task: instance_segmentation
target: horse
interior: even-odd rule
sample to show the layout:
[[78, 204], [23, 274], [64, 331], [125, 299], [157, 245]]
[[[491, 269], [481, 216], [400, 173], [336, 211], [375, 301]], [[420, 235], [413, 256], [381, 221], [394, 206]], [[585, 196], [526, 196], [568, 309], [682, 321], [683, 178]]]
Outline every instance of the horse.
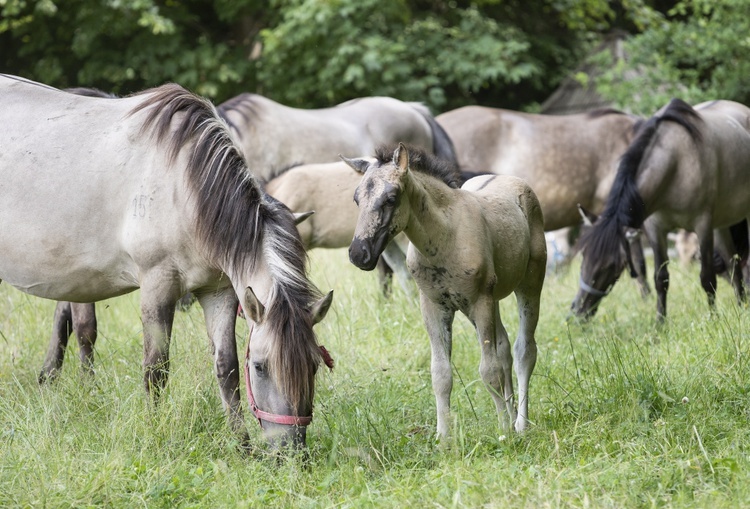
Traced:
[[[701, 103], [694, 108], [680, 99], [674, 99], [646, 122], [622, 158], [604, 211], [591, 230], [581, 237], [580, 244], [583, 255], [579, 290], [572, 304], [572, 310], [579, 318], [588, 318], [594, 314], [602, 298], [607, 295], [617, 280], [627, 258], [621, 247], [627, 230], [642, 227], [654, 251], [655, 276], [654, 281], [657, 294], [657, 322], [664, 322], [667, 312], [666, 299], [669, 282], [667, 248], [667, 232], [680, 227], [696, 233], [699, 239], [701, 260], [700, 281], [712, 308], [715, 302], [716, 276], [714, 265], [714, 229], [718, 229], [724, 245], [736, 250], [729, 226], [743, 222], [750, 211], [750, 196], [745, 191], [750, 181], [750, 109], [736, 102], [720, 100]], [[731, 266], [729, 271], [738, 301], [745, 300], [739, 261], [733, 252], [728, 254]]]
[[[448, 436], [450, 417], [452, 323], [456, 311], [463, 312], [475, 326], [481, 350], [480, 376], [492, 395], [501, 424], [511, 423], [519, 433], [528, 426], [528, 395], [529, 381], [536, 362], [537, 350], [534, 335], [539, 316], [540, 297], [545, 275], [546, 251], [542, 210], [536, 195], [524, 180], [513, 176], [489, 175], [473, 178], [460, 187], [458, 178], [450, 166], [435, 159], [418, 149], [410, 149], [400, 144], [394, 149], [382, 146], [376, 153], [376, 161], [343, 159], [364, 175], [354, 195], [360, 215], [349, 251], [350, 261], [361, 270], [371, 270], [384, 246], [402, 230], [410, 240], [407, 258], [408, 266], [419, 288], [422, 315], [431, 343], [431, 373], [437, 408], [437, 432], [440, 437]], [[511, 349], [507, 333], [500, 319], [498, 302], [512, 292], [516, 295], [521, 328], [514, 346], [515, 364], [519, 388], [517, 413], [514, 403]]]
[[[339, 161], [331, 163], [308, 164], [293, 167], [269, 181], [265, 186], [265, 191], [282, 202], [295, 212], [315, 211], [307, 220], [297, 226], [305, 249], [324, 248], [332, 249], [348, 247], [353, 237], [358, 215], [358, 210], [352, 199], [357, 186], [363, 175], [351, 169], [345, 162]], [[405, 250], [401, 246], [405, 240], [397, 238], [386, 246], [383, 256], [387, 264], [395, 274], [406, 295], [413, 295], [411, 277], [406, 268]], [[385, 277], [381, 272], [381, 285], [385, 286], [387, 282]]]
[[239, 397], [239, 366], [235, 338], [236, 310], [240, 301], [252, 324], [248, 340], [248, 385], [255, 388], [254, 414], [260, 415], [264, 435], [274, 447], [287, 444], [303, 448], [312, 411], [316, 371], [323, 357], [312, 327], [328, 312], [333, 294], [322, 295], [307, 278], [305, 253], [290, 210], [264, 193], [235, 145], [230, 132], [211, 103], [172, 83], [124, 98], [103, 100], [71, 94], [19, 77], [0, 74], [0, 121], [7, 126], [0, 134], [0, 145], [6, 149], [0, 161], [0, 175], [7, 192], [0, 197], [0, 279], [29, 294], [60, 301], [93, 302], [140, 289], [144, 344], [144, 388], [156, 403], [168, 379], [170, 339], [176, 300], [188, 290], [195, 294], [203, 310], [222, 401], [232, 430], [247, 439]]
[[259, 178], [267, 182], [293, 165], [335, 162], [340, 154], [350, 157], [360, 157], [372, 153], [379, 144], [403, 141], [420, 147], [455, 163], [456, 156], [450, 139], [425, 106], [419, 103], [405, 102], [389, 97], [366, 97], [350, 100], [330, 108], [314, 109], [301, 109], [289, 107], [257, 94], [243, 93], [218, 105], [219, 114], [226, 119], [246, 159]]
[[[596, 213], [601, 211], [615, 176], [618, 160], [625, 151], [640, 126], [642, 119], [613, 109], [599, 109], [584, 113], [558, 116], [526, 113], [480, 106], [466, 106], [440, 114], [436, 118], [453, 142], [461, 171], [488, 171], [496, 174], [517, 176], [527, 181], [535, 191], [542, 206], [546, 232], [577, 226], [580, 222], [578, 204]], [[643, 250], [639, 239], [635, 239], [632, 248], [635, 266], [633, 273], [644, 297], [650, 293]]]

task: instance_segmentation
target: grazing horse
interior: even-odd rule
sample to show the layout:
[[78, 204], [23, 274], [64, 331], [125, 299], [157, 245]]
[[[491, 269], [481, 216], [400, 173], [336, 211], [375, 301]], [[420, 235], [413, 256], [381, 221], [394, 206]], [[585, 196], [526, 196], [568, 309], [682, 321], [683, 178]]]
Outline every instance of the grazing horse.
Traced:
[[[697, 234], [700, 246], [701, 262], [700, 282], [712, 306], [715, 300], [716, 278], [714, 263], [714, 229], [718, 229], [724, 245], [735, 248], [729, 227], [743, 221], [750, 214], [750, 195], [746, 192], [750, 184], [750, 109], [741, 104], [729, 101], [714, 101], [700, 104], [694, 108], [681, 100], [675, 99], [646, 122], [622, 159], [604, 211], [591, 230], [580, 239], [583, 258], [579, 290], [571, 307], [577, 316], [586, 318], [592, 315], [616, 281], [626, 262], [622, 247], [627, 230], [642, 226], [654, 251], [655, 276], [654, 281], [657, 294], [657, 320], [661, 322], [666, 318], [666, 298], [669, 281], [667, 266], [667, 232], [677, 228], [684, 228]], [[744, 300], [744, 292], [737, 258], [732, 251], [730, 274], [738, 300]]]
[[[542, 206], [546, 232], [580, 225], [578, 204], [596, 213], [601, 211], [615, 176], [618, 161], [633, 138], [641, 122], [639, 118], [611, 109], [594, 110], [587, 113], [557, 116], [525, 113], [479, 106], [466, 106], [439, 115], [435, 118], [453, 141], [461, 171], [489, 171], [496, 174], [517, 176], [527, 181], [535, 191]], [[650, 292], [646, 276], [646, 268], [640, 239], [635, 239], [632, 249], [635, 264], [633, 276], [637, 278], [644, 297]]]
[[[408, 266], [419, 287], [422, 314], [431, 343], [432, 357], [431, 366], [432, 382], [437, 404], [437, 431], [440, 436], [447, 437], [450, 419], [452, 324], [456, 310], [465, 314], [476, 328], [481, 350], [480, 375], [492, 395], [502, 424], [506, 424], [504, 414], [519, 433], [528, 425], [528, 389], [537, 354], [534, 335], [539, 316], [540, 296], [545, 275], [546, 249], [542, 211], [534, 192], [522, 179], [510, 176], [487, 175], [470, 179], [459, 189], [457, 177], [445, 165], [420, 151], [410, 150], [400, 143], [395, 150], [380, 148], [373, 163], [361, 159], [345, 161], [365, 174], [354, 195], [360, 211], [355, 235], [349, 250], [351, 263], [364, 270], [371, 270], [384, 246], [399, 232], [405, 232], [411, 242], [407, 256]], [[519, 390], [517, 415], [514, 403], [511, 349], [507, 333], [500, 319], [498, 301], [515, 292], [521, 326], [514, 348]]]
[[140, 289], [144, 342], [144, 382], [146, 390], [156, 399], [167, 381], [170, 339], [176, 300], [188, 290], [195, 294], [203, 310], [221, 394], [231, 427], [243, 437], [246, 433], [240, 406], [239, 365], [235, 340], [236, 311], [239, 301], [254, 324], [248, 339], [250, 376], [257, 406], [270, 418], [262, 421], [265, 436], [274, 444], [305, 445], [305, 423], [312, 413], [315, 374], [322, 357], [312, 326], [326, 314], [332, 295], [322, 296], [307, 279], [305, 253], [290, 210], [264, 194], [237, 149], [226, 126], [210, 103], [176, 85], [167, 85], [125, 98], [102, 100], [70, 94], [17, 77], [1, 75], [0, 84], [0, 146], [5, 148], [0, 163], [0, 180], [7, 191], [0, 198], [0, 279], [32, 295], [63, 301], [94, 302]]
[[244, 93], [219, 105], [217, 110], [226, 119], [242, 150], [249, 165], [260, 179], [267, 182], [293, 165], [331, 162], [338, 161], [338, 155], [357, 157], [373, 153], [376, 147], [385, 143], [407, 142], [431, 152], [438, 156], [455, 162], [456, 158], [450, 139], [425, 106], [419, 103], [406, 103], [390, 97], [367, 97], [351, 100], [333, 107], [321, 109], [297, 109], [280, 104], [260, 95]]

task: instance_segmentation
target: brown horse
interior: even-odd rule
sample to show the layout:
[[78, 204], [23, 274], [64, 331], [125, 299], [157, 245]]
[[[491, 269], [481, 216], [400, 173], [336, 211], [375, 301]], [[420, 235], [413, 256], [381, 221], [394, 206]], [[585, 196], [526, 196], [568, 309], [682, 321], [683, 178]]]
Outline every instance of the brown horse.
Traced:
[[[450, 417], [452, 323], [456, 311], [463, 312], [475, 326], [481, 349], [480, 376], [490, 391], [503, 425], [507, 416], [517, 432], [523, 431], [528, 425], [528, 389], [537, 354], [534, 335], [539, 316], [540, 296], [545, 274], [546, 252], [543, 218], [540, 205], [533, 191], [522, 179], [509, 176], [486, 175], [469, 180], [459, 189], [459, 178], [451, 168], [419, 151], [409, 150], [402, 143], [394, 150], [381, 147], [374, 163], [364, 160], [346, 160], [351, 166], [365, 174], [354, 195], [360, 211], [356, 230], [349, 252], [352, 263], [364, 270], [371, 270], [384, 246], [402, 230], [410, 240], [407, 262], [420, 290], [421, 309], [432, 347], [432, 382], [437, 404], [437, 431], [442, 438], [448, 434]], [[517, 414], [514, 404], [511, 349], [507, 333], [500, 319], [498, 302], [513, 292], [516, 296], [521, 327], [514, 348], [519, 388]]]
[[[584, 258], [581, 268], [580, 288], [572, 305], [573, 310], [578, 316], [587, 317], [593, 314], [600, 302], [617, 280], [626, 261], [621, 248], [627, 229], [643, 227], [654, 251], [655, 283], [657, 294], [657, 319], [662, 322], [666, 316], [666, 297], [669, 279], [667, 267], [667, 232], [680, 227], [695, 232], [699, 238], [701, 261], [701, 283], [710, 304], [715, 303], [716, 275], [714, 264], [714, 229], [718, 228], [725, 246], [735, 246], [729, 227], [743, 221], [750, 213], [750, 195], [746, 192], [750, 184], [750, 109], [741, 104], [729, 101], [713, 101], [693, 107], [676, 98], [646, 122], [622, 159], [604, 211], [593, 228], [580, 239]], [[738, 300], [744, 300], [744, 292], [737, 258], [732, 255], [730, 272]]]

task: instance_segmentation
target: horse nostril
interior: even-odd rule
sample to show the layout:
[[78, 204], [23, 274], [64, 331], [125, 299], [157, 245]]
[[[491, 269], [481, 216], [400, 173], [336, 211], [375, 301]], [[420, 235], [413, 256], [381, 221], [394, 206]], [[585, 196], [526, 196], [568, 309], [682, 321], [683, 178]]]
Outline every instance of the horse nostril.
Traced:
[[369, 250], [365, 244], [361, 242], [354, 242], [350, 245], [349, 252], [349, 256], [350, 260], [356, 265], [367, 265], [371, 259], [371, 255]]

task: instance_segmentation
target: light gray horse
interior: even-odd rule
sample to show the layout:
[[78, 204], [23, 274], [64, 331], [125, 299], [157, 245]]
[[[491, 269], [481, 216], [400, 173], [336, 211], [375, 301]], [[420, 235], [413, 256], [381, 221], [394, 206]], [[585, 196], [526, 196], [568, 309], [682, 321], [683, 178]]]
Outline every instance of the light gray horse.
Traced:
[[456, 162], [452, 142], [424, 105], [417, 103], [408, 103], [387, 97], [367, 97], [354, 99], [330, 108], [316, 109], [301, 109], [285, 106], [260, 95], [245, 93], [218, 105], [219, 113], [227, 120], [249, 165], [263, 181], [268, 181], [293, 165], [332, 162], [337, 161], [339, 153], [349, 157], [360, 157], [372, 154], [380, 144], [403, 141], [422, 148], [438, 156]]
[[[1, 75], [0, 84], [0, 144], [4, 149], [0, 164], [0, 175], [7, 192], [0, 197], [0, 278], [16, 288], [39, 297], [78, 302], [93, 302], [140, 289], [144, 342], [144, 384], [155, 397], [167, 382], [171, 331], [176, 300], [187, 291], [194, 292], [203, 309], [222, 398], [232, 428], [246, 435], [239, 397], [239, 365], [235, 341], [235, 324], [238, 301], [255, 324], [249, 343], [249, 364], [257, 405], [269, 414], [307, 420], [312, 413], [315, 373], [323, 357], [311, 326], [325, 315], [332, 297], [321, 295], [306, 278], [305, 255], [291, 212], [263, 194], [212, 104], [175, 85], [168, 85], [126, 98], [104, 100], [74, 95], [17, 77]], [[264, 435], [274, 443], [305, 444], [305, 427], [264, 421]]]
[[[583, 257], [579, 290], [572, 305], [573, 311], [580, 317], [590, 317], [617, 280], [626, 261], [621, 249], [627, 229], [643, 227], [654, 251], [655, 285], [657, 296], [657, 319], [662, 322], [666, 316], [666, 298], [669, 281], [667, 266], [667, 232], [681, 227], [696, 233], [699, 239], [701, 259], [701, 284], [708, 296], [709, 304], [713, 305], [716, 291], [716, 274], [714, 266], [714, 229], [718, 228], [725, 246], [735, 246], [729, 227], [743, 221], [750, 213], [750, 114], [750, 108], [732, 101], [714, 101], [701, 104], [693, 108], [683, 101], [675, 99], [646, 122], [622, 159], [604, 211], [592, 228], [581, 240]], [[741, 272], [737, 258], [732, 255], [730, 273], [738, 300], [744, 300]]]
[[[545, 275], [546, 249], [542, 211], [534, 192], [522, 179], [509, 176], [481, 176], [467, 181], [459, 190], [457, 178], [445, 165], [422, 152], [410, 150], [401, 144], [394, 150], [380, 149], [374, 164], [364, 160], [347, 160], [348, 164], [365, 174], [354, 196], [360, 211], [355, 236], [350, 247], [350, 261], [363, 270], [371, 270], [384, 246], [402, 230], [411, 242], [407, 257], [408, 266], [419, 286], [422, 312], [432, 347], [432, 382], [437, 404], [437, 431], [442, 438], [448, 434], [450, 418], [452, 324], [456, 310], [465, 314], [476, 328], [481, 350], [480, 375], [492, 395], [502, 424], [507, 424], [504, 414], [519, 433], [528, 425], [528, 389], [537, 354], [534, 335], [539, 316], [540, 296]], [[498, 302], [513, 292], [516, 296], [521, 327], [514, 348], [519, 389], [517, 414], [514, 402], [511, 349], [507, 333], [500, 319]]]

